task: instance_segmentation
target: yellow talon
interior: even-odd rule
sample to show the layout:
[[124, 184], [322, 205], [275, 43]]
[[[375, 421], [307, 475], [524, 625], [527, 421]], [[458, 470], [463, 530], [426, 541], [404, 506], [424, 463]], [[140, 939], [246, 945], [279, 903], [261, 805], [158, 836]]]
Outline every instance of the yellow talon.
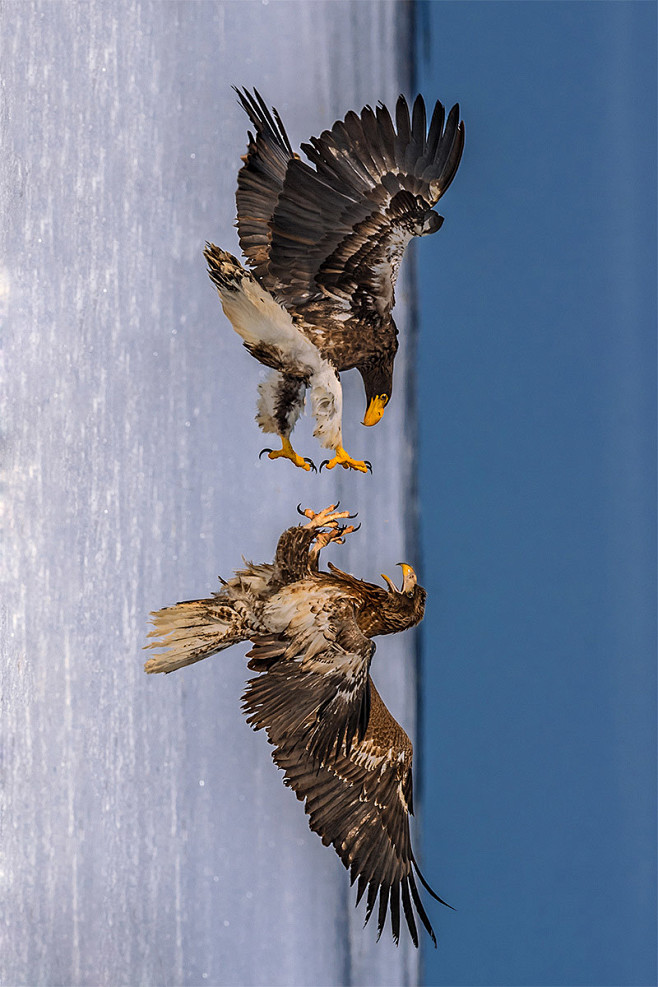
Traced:
[[372, 467], [369, 461], [360, 461], [352, 459], [342, 446], [338, 446], [335, 452], [334, 458], [323, 462], [320, 467], [320, 472], [324, 466], [329, 470], [339, 465], [346, 469], [354, 469], [361, 472], [372, 472]]
[[358, 515], [350, 515], [348, 511], [338, 511], [339, 501], [318, 512], [315, 512], [309, 508], [302, 510], [299, 504], [297, 510], [300, 515], [309, 519], [308, 523], [304, 527], [310, 529], [325, 527], [330, 527], [335, 529], [339, 528], [339, 520], [352, 519]]
[[282, 437], [282, 448], [279, 450], [263, 449], [259, 455], [259, 459], [266, 451], [270, 460], [281, 458], [289, 459], [294, 465], [307, 471], [317, 471], [315, 466], [311, 459], [301, 457], [296, 453], [287, 437]]

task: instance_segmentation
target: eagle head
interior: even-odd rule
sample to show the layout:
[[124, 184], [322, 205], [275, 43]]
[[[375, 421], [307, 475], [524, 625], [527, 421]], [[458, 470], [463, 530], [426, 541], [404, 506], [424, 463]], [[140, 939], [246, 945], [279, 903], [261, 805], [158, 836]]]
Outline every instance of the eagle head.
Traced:
[[366, 397], [366, 411], [362, 424], [366, 426], [373, 426], [380, 420], [391, 397], [393, 378], [393, 358], [389, 362], [366, 365], [358, 368], [363, 380]]
[[422, 620], [424, 613], [426, 597], [426, 590], [418, 584], [416, 575], [412, 567], [405, 563], [397, 563], [402, 568], [403, 576], [402, 586], [399, 590], [389, 577], [382, 573], [382, 577], [389, 587], [389, 596], [386, 609], [389, 622], [396, 626], [390, 628], [392, 632], [413, 626]]

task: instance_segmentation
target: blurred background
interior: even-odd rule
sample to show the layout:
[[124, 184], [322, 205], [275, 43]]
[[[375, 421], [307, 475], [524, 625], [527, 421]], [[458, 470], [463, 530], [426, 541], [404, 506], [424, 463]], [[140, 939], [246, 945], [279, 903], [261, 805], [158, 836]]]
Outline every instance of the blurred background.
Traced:
[[509, 3], [417, 3], [417, 88], [428, 96], [461, 104], [467, 144], [458, 176], [439, 209], [447, 218], [439, 234], [417, 244], [420, 329], [418, 346], [419, 472], [422, 548], [429, 609], [422, 627], [423, 864], [445, 898], [459, 910], [442, 915], [439, 950], [425, 952], [425, 984], [643, 985], [656, 984], [656, 643], [655, 639], [656, 157], [656, 5], [644, 3]]
[[[339, 500], [360, 517], [361, 531], [325, 555], [335, 563], [372, 581], [416, 554], [410, 400], [411, 278], [401, 278], [397, 307], [404, 344], [397, 361], [396, 399], [378, 429], [361, 428], [365, 402], [359, 374], [344, 375], [344, 432], [351, 454], [375, 462], [376, 475], [309, 474], [257, 456], [267, 441], [254, 422], [258, 383], [266, 371], [248, 355], [223, 315], [202, 254], [207, 239], [238, 253], [234, 191], [249, 124], [230, 86], [256, 86], [280, 112], [295, 147], [354, 106], [394, 100], [411, 86], [413, 8], [407, 4], [157, 2], [23, 3], [0, 5], [0, 59], [3, 99], [0, 168], [0, 288], [3, 384], [0, 391], [3, 533], [0, 545], [1, 752], [0, 982], [7, 984], [283, 985], [418, 982], [419, 954], [406, 936], [397, 949], [387, 931], [378, 944], [340, 861], [309, 829], [306, 815], [272, 763], [266, 737], [249, 729], [239, 707], [247, 671], [243, 646], [172, 675], [147, 677], [143, 671], [149, 610], [208, 594], [246, 558], [271, 561], [280, 532], [299, 521], [296, 504], [318, 508]], [[416, 725], [416, 635], [385, 639], [377, 651], [376, 683], [412, 736]], [[320, 451], [308, 416], [295, 432], [297, 448], [316, 459]]]

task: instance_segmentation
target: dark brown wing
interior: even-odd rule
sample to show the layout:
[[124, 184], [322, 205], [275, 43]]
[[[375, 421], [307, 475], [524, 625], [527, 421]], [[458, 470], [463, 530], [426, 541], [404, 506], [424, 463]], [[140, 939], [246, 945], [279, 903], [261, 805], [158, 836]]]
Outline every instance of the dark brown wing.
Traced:
[[303, 147], [314, 168], [295, 158], [289, 160], [271, 224], [270, 262], [266, 276], [269, 285], [288, 308], [297, 309], [331, 294], [335, 302], [362, 318], [366, 309], [381, 318], [393, 308], [393, 289], [404, 248], [411, 236], [435, 231], [442, 221], [431, 209], [451, 183], [460, 162], [465, 135], [456, 104], [445, 121], [444, 107], [437, 101], [427, 130], [424, 100], [418, 95], [411, 118], [406, 100], [401, 96], [396, 105], [396, 127], [385, 106], [363, 108], [360, 116], [353, 112]]
[[353, 605], [348, 600], [324, 599], [324, 589], [318, 585], [315, 597], [306, 582], [295, 584], [269, 604], [270, 616], [277, 607], [280, 613], [287, 613], [294, 607], [294, 615], [283, 633], [251, 638], [254, 646], [248, 654], [250, 668], [265, 672], [260, 677], [250, 680], [243, 698], [243, 708], [254, 729], [265, 728], [279, 736], [302, 738], [308, 751], [321, 760], [341, 751], [349, 752], [355, 737], [361, 741], [368, 725], [370, 710], [369, 667], [376, 645], [361, 633], [355, 619]]
[[238, 174], [238, 187], [236, 195], [238, 232], [241, 249], [259, 279], [266, 280], [269, 261], [271, 233], [270, 224], [284, 180], [289, 161], [293, 158], [293, 152], [286, 132], [276, 110], [270, 111], [257, 90], [252, 94], [234, 87], [239, 100], [255, 129], [256, 135], [248, 133], [249, 140], [247, 153], [243, 158], [244, 163]]
[[442, 901], [428, 886], [417, 868], [410, 841], [409, 814], [412, 810], [412, 745], [407, 735], [391, 715], [371, 682], [371, 712], [368, 728], [362, 740], [353, 746], [349, 756], [343, 754], [320, 762], [310, 754], [297, 734], [291, 734], [277, 722], [265, 725], [268, 738], [275, 748], [272, 758], [285, 773], [285, 781], [305, 803], [311, 829], [320, 835], [325, 845], [333, 845], [357, 886], [357, 905], [367, 890], [366, 922], [370, 919], [378, 899], [378, 931], [380, 936], [389, 912], [393, 937], [398, 943], [400, 931], [400, 903], [413, 943], [418, 946], [417, 915], [436, 945], [436, 939], [419, 894], [415, 876], [438, 901]]
[[309, 556], [309, 550], [317, 532], [308, 527], [298, 525], [286, 529], [279, 538], [275, 557], [275, 565], [278, 576], [282, 584], [286, 585], [305, 578], [311, 573], [311, 560]]

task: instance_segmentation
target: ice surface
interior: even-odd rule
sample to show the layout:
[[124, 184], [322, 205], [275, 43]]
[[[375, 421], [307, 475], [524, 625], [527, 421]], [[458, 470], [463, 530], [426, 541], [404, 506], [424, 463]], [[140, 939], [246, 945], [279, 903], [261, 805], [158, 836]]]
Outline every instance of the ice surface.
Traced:
[[[333, 548], [327, 557], [371, 580], [416, 556], [413, 488], [414, 418], [410, 385], [410, 261], [399, 285], [396, 315], [405, 341], [396, 365], [396, 397], [376, 430], [359, 427], [365, 404], [359, 375], [345, 374], [345, 442], [352, 455], [373, 460], [375, 474], [305, 476], [282, 462], [257, 461], [264, 440], [253, 420], [259, 368], [232, 333], [205, 272], [202, 250], [206, 238], [235, 251], [234, 200], [236, 170], [245, 145], [246, 122], [229, 85], [256, 85], [279, 109], [296, 144], [347, 111], [408, 90], [410, 5], [389, 3], [130, 3], [4, 4], [0, 10], [2, 85], [1, 231], [3, 536], [2, 577], [2, 815], [0, 891], [0, 978], [4, 984], [407, 984], [417, 980], [417, 953], [366, 928], [338, 856], [309, 831], [301, 804], [283, 787], [263, 735], [250, 732], [239, 710], [246, 670], [241, 648], [166, 677], [148, 677], [141, 671], [148, 610], [208, 593], [246, 557], [269, 560], [280, 531], [295, 520], [297, 502], [318, 508], [338, 499], [359, 513], [363, 528], [344, 549]], [[412, 736], [415, 728], [415, 641], [411, 634], [380, 642], [373, 669], [379, 687]], [[320, 452], [306, 421], [295, 444], [316, 459]]]

